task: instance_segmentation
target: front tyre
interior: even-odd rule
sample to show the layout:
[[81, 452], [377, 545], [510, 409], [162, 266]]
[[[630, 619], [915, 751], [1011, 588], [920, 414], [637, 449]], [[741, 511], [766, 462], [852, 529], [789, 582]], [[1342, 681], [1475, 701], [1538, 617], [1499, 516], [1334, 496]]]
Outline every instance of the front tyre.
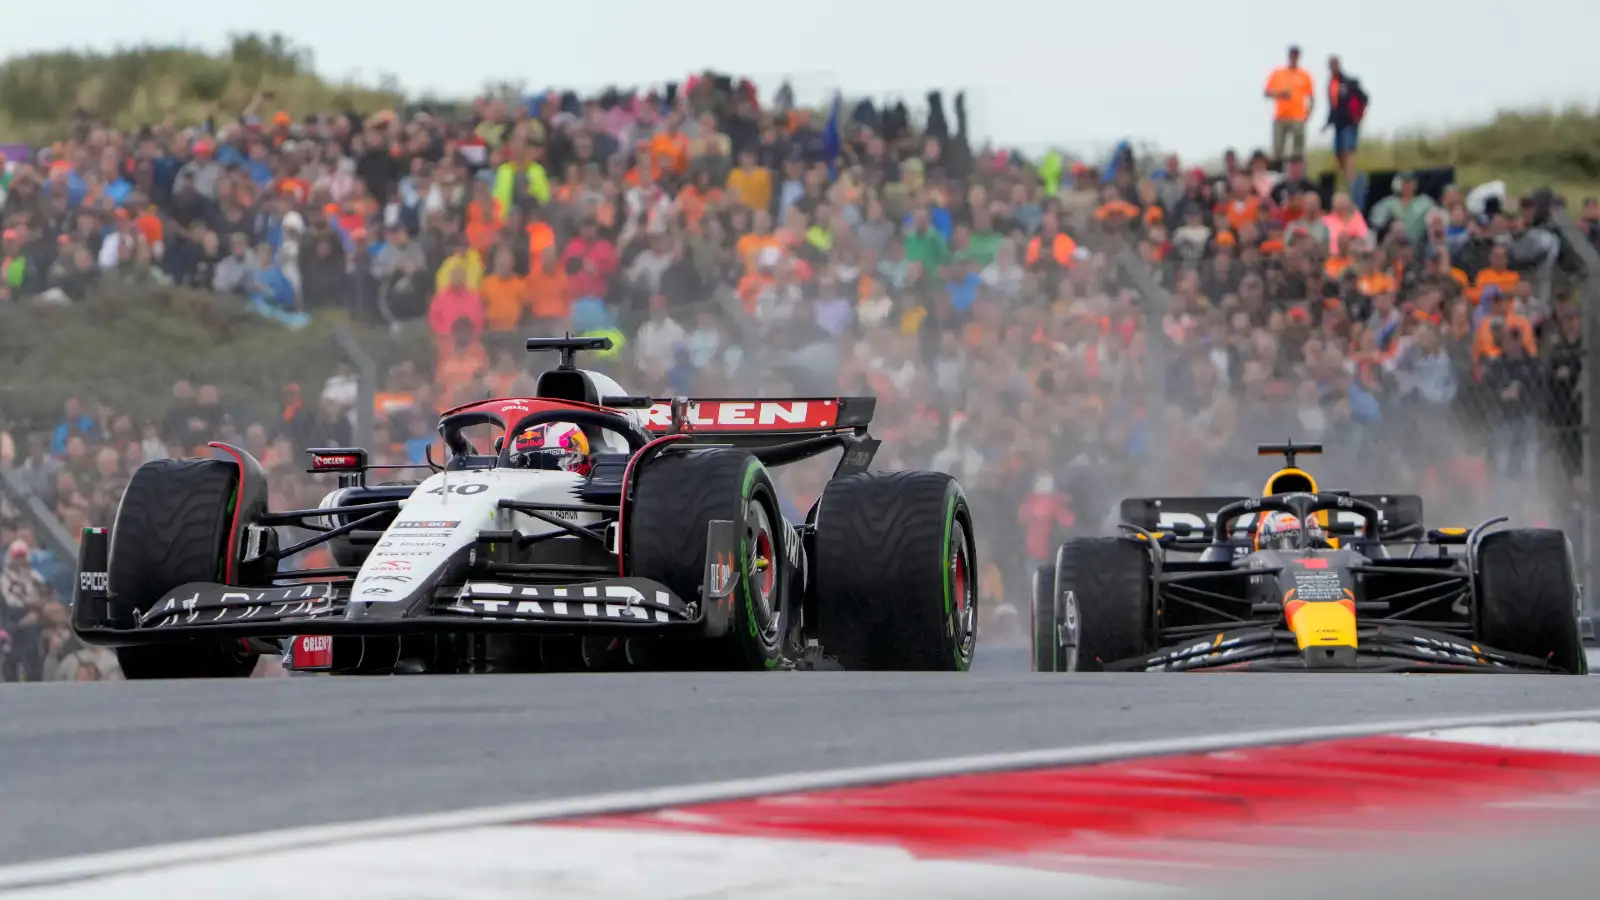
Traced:
[[1060, 666], [1053, 671], [1100, 671], [1111, 663], [1141, 655], [1150, 651], [1154, 610], [1150, 559], [1147, 547], [1132, 538], [1120, 537], [1071, 537], [1058, 548], [1055, 567], [1055, 591], [1057, 608], [1063, 611], [1061, 624], [1068, 624], [1076, 638], [1074, 651], [1064, 652]]
[[[239, 482], [237, 466], [217, 459], [160, 459], [143, 464], [135, 473], [123, 493], [111, 531], [108, 565], [108, 602], [126, 608], [118, 613], [150, 607], [175, 588], [191, 582], [223, 582]], [[196, 638], [166, 643], [116, 648], [120, 667], [126, 679], [249, 677], [260, 656], [238, 640]]]
[[1058, 672], [1056, 642], [1058, 617], [1054, 599], [1055, 566], [1041, 566], [1034, 570], [1030, 594], [1032, 619], [1032, 646], [1033, 668], [1035, 672]]
[[845, 669], [964, 671], [970, 668], [976, 641], [977, 599], [976, 552], [967, 500], [957, 481], [943, 472], [864, 472], [829, 482], [819, 502], [816, 521], [816, 589], [821, 649]]
[[1584, 675], [1589, 671], [1580, 632], [1577, 581], [1570, 543], [1561, 530], [1528, 528], [1493, 532], [1483, 537], [1475, 553], [1478, 568], [1476, 627], [1478, 640], [1489, 648], [1540, 658], [1569, 674]]
[[1076, 595], [1070, 592], [1064, 595], [1058, 590], [1057, 569], [1053, 564], [1035, 569], [1031, 591], [1033, 667], [1035, 672], [1068, 672], [1077, 670], [1079, 635], [1080, 627]]

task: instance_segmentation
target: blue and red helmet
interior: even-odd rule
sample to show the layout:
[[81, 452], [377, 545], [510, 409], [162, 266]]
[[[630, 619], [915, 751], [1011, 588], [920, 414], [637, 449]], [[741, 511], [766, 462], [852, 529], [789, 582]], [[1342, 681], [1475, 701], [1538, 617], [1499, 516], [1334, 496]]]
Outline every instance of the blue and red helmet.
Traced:
[[590, 468], [590, 445], [587, 437], [578, 426], [568, 423], [551, 423], [532, 427], [524, 431], [513, 440], [510, 456], [511, 465], [526, 468], [560, 469], [587, 476]]

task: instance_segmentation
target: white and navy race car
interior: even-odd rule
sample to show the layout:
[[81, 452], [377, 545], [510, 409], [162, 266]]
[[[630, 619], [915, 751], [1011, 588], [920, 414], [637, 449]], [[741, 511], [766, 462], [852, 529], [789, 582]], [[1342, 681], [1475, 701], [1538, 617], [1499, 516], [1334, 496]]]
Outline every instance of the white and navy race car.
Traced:
[[[977, 593], [972, 519], [960, 484], [944, 473], [867, 471], [879, 443], [867, 434], [874, 398], [662, 400], [627, 395], [610, 377], [574, 365], [578, 351], [610, 349], [609, 338], [529, 339], [528, 350], [560, 352], [560, 365], [540, 375], [534, 397], [487, 400], [448, 410], [438, 420], [446, 455], [423, 481], [370, 483], [367, 452], [353, 448], [311, 449], [310, 472], [335, 474], [340, 484], [313, 510], [269, 511], [266, 472], [245, 450], [215, 442], [220, 459], [164, 459], [144, 464], [130, 481], [111, 527], [84, 530], [72, 627], [85, 642], [113, 646], [128, 678], [245, 676], [263, 655], [284, 654], [291, 669], [337, 673], [555, 671], [628, 668], [965, 670], [973, 657]], [[832, 478], [802, 523], [785, 520], [769, 469], [832, 451], [841, 454]], [[285, 562], [320, 544], [328, 547], [334, 566], [292, 569]]]

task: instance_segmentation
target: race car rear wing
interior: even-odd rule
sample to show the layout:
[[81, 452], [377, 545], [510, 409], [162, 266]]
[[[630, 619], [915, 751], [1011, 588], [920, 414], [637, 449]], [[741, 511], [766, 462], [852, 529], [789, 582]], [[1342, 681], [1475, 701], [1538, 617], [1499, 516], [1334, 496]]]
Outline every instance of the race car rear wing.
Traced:
[[[1241, 497], [1180, 497], [1176, 498], [1127, 498], [1120, 505], [1120, 521], [1152, 531], [1191, 531], [1197, 534], [1207, 534], [1219, 510], [1227, 505], [1247, 498]], [[1424, 512], [1422, 498], [1414, 494], [1366, 495], [1334, 490], [1322, 493], [1344, 494], [1377, 506], [1382, 517], [1382, 537], [1395, 540], [1420, 539], [1423, 535]], [[1364, 523], [1360, 516], [1350, 511], [1329, 510], [1330, 526], [1337, 530], [1359, 529]], [[1251, 526], [1250, 517], [1235, 520], [1234, 530], [1241, 531]]]
[[835, 478], [867, 469], [880, 443], [866, 433], [875, 411], [875, 397], [755, 399], [732, 398], [694, 399], [679, 397], [670, 399], [606, 398], [605, 402], [628, 399], [637, 403], [622, 404], [646, 410], [646, 430], [658, 438], [675, 438], [747, 448], [767, 466], [791, 464], [836, 449], [845, 449], [834, 474]]
[[866, 430], [872, 420], [876, 401], [874, 397], [836, 397], [829, 398], [739, 399], [729, 398], [707, 399], [681, 398], [653, 399], [646, 413], [646, 428], [654, 434], [688, 433], [716, 437], [753, 438], [791, 437]]

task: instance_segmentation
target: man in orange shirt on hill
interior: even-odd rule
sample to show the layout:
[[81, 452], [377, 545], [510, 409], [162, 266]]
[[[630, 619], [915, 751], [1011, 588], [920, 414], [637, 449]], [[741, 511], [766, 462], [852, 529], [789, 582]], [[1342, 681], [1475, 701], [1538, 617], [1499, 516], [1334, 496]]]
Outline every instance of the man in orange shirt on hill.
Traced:
[[1292, 155], [1304, 155], [1306, 147], [1306, 123], [1314, 105], [1314, 83], [1308, 72], [1299, 65], [1300, 53], [1298, 46], [1290, 46], [1287, 65], [1272, 71], [1266, 85], [1265, 96], [1275, 101], [1275, 111], [1272, 143], [1274, 160], [1281, 162], [1285, 157], [1286, 144], [1293, 139]]

